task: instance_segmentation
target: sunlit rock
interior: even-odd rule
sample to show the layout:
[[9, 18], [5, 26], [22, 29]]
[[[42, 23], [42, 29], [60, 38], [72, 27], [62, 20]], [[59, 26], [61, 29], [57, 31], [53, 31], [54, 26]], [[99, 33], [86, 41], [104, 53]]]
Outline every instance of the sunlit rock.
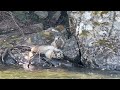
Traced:
[[90, 10], [89, 12], [87, 11], [84, 13], [83, 14], [85, 20], [90, 20], [92, 18]]
[[88, 25], [90, 24], [86, 25], [86, 30], [93, 30], [93, 29], [92, 25]]
[[118, 21], [114, 22], [114, 28], [118, 30], [120, 30], [120, 22], [116, 22]]

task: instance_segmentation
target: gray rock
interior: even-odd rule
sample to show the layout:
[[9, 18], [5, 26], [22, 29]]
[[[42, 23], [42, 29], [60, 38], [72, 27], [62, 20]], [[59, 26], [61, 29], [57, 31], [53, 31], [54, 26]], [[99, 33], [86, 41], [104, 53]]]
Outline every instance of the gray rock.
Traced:
[[78, 47], [76, 41], [74, 37], [71, 38], [65, 41], [64, 49], [63, 50], [64, 54], [70, 58], [74, 58], [79, 54], [78, 51]]
[[39, 16], [40, 19], [44, 19], [48, 16], [48, 12], [46, 11], [35, 11], [34, 13]]
[[43, 30], [43, 24], [41, 23], [37, 23], [39, 24], [34, 24], [29, 26], [30, 28], [34, 30], [41, 31]]
[[46, 38], [44, 38], [40, 33], [37, 33], [29, 35], [26, 41], [28, 44], [35, 44], [39, 45], [46, 44], [47, 43]]
[[61, 11], [56, 11], [56, 12], [52, 17], [52, 21], [53, 19], [55, 24], [56, 22], [59, 18], [61, 14]]
[[[82, 49], [82, 57], [86, 58], [87, 60], [85, 61], [86, 65], [87, 65], [93, 68], [98, 68], [112, 70], [118, 69], [120, 65], [120, 59], [119, 55], [120, 45], [119, 46], [120, 40], [119, 32], [120, 30], [120, 12], [114, 11], [92, 11], [88, 12], [88, 11], [83, 12], [79, 11], [70, 11], [72, 12], [68, 12], [69, 16], [73, 22], [73, 23], [70, 23], [70, 26], [74, 26], [76, 25], [76, 27], [71, 27], [74, 28], [76, 30], [76, 34], [78, 34], [78, 37], [80, 41], [83, 46], [81, 47]], [[72, 55], [70, 56], [69, 53], [67, 54], [71, 57]], [[115, 21], [114, 19], [115, 16]], [[87, 32], [82, 32], [85, 31]], [[74, 25], [72, 24], [76, 24]], [[86, 17], [87, 16], [89, 17]], [[71, 41], [72, 43], [72, 40]]]

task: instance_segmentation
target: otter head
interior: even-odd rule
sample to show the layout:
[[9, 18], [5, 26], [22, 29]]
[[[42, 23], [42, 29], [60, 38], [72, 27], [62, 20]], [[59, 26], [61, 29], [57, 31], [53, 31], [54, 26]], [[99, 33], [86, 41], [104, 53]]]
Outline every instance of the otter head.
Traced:
[[64, 56], [62, 51], [61, 50], [59, 51], [54, 51], [54, 57], [53, 58], [59, 59], [63, 59]]

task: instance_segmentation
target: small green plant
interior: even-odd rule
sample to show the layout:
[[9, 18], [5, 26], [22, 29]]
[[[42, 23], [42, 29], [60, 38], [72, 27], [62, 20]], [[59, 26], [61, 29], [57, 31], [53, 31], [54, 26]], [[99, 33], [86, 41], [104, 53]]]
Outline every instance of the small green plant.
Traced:
[[106, 14], [110, 11], [103, 11], [99, 14], [103, 17], [103, 14]]
[[117, 50], [114, 48], [114, 43], [110, 42], [110, 40], [107, 40], [103, 38], [103, 39], [98, 40], [96, 43], [98, 45], [107, 47], [113, 50], [113, 51]]
[[80, 36], [85, 37], [87, 37], [90, 33], [90, 32], [86, 30], [82, 30], [82, 34], [81, 32]]
[[96, 26], [100, 26], [102, 24], [100, 23], [95, 21], [95, 22], [92, 23]]
[[93, 15], [96, 15], [101, 13], [103, 11], [93, 11]]
[[110, 11], [93, 11], [93, 12], [94, 15], [101, 14], [99, 15], [103, 17], [103, 14], [106, 14]]
[[109, 22], [104, 22], [100, 24], [106, 25], [109, 25]]

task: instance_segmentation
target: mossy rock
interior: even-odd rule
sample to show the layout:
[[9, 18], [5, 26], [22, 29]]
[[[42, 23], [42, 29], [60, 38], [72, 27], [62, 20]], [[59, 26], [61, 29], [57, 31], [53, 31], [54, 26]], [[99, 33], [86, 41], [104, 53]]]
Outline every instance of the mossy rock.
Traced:
[[107, 47], [113, 50], [114, 52], [114, 44], [109, 41], [110, 40], [101, 39], [97, 41], [96, 44], [98, 45]]
[[93, 15], [98, 15], [99, 13], [101, 17], [102, 16], [103, 18], [103, 14], [106, 14], [110, 11], [93, 11]]
[[93, 11], [93, 15], [96, 15], [101, 13], [101, 11]]
[[90, 32], [86, 30], [82, 30], [82, 34], [81, 32], [80, 36], [85, 37], [89, 36]]
[[47, 40], [53, 40], [54, 36], [51, 32], [49, 32], [43, 31], [39, 34]]
[[60, 32], [61, 32], [65, 29], [63, 25], [59, 25], [55, 27], [55, 30], [59, 31]]
[[99, 14], [103, 17], [103, 14], [106, 14], [110, 11], [103, 11]]
[[6, 47], [5, 48], [7, 47], [8, 48], [13, 46], [8, 42], [5, 41], [5, 42], [0, 43], [1, 48], [2, 47]]
[[100, 39], [95, 43], [100, 45], [102, 46], [105, 45], [110, 41], [104, 39]]
[[98, 26], [102, 25], [100, 24], [105, 25], [109, 25], [109, 22], [105, 22], [101, 23], [97, 22], [93, 22], [93, 25]]
[[109, 25], [109, 22], [104, 22], [100, 24], [106, 25]]
[[100, 26], [102, 24], [98, 22], [94, 22], [92, 23], [96, 26]]

